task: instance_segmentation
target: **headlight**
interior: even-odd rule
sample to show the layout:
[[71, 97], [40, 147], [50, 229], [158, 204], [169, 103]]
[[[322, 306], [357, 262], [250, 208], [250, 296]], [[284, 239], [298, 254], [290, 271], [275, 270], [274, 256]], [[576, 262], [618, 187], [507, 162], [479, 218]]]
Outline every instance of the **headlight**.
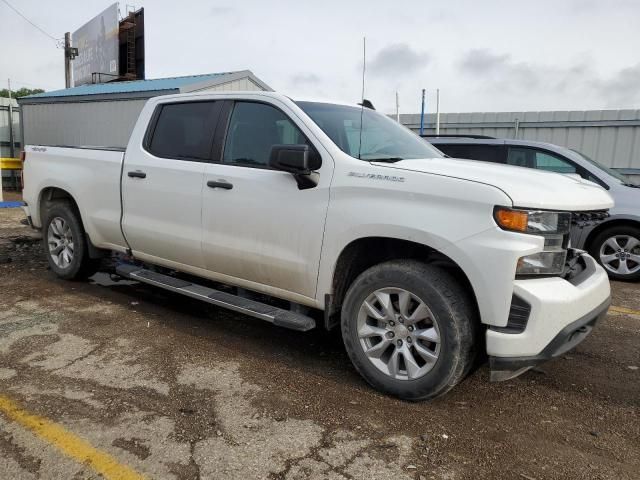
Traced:
[[563, 234], [569, 232], [571, 224], [571, 213], [567, 212], [557, 212], [537, 210], [519, 210], [502, 207], [496, 207], [494, 210], [494, 218], [498, 224], [502, 229], [534, 234]]
[[567, 252], [564, 239], [571, 227], [571, 212], [557, 212], [537, 210], [521, 210], [502, 207], [495, 207], [494, 212], [494, 217], [497, 224], [503, 229], [518, 232], [543, 236], [545, 240], [543, 251], [523, 257], [518, 260], [516, 272], [519, 275], [548, 275], [561, 274], [564, 270]]

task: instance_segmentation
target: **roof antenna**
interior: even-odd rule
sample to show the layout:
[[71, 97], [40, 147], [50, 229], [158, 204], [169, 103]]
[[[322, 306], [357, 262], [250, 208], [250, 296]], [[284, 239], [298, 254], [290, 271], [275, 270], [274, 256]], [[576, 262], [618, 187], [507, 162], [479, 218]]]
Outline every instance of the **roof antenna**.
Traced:
[[361, 159], [362, 140], [363, 122], [363, 114], [365, 106], [365, 101], [364, 97], [365, 91], [365, 84], [366, 62], [366, 37], [363, 37], [363, 60], [362, 79], [362, 83], [361, 106], [360, 125], [359, 146], [358, 159]]

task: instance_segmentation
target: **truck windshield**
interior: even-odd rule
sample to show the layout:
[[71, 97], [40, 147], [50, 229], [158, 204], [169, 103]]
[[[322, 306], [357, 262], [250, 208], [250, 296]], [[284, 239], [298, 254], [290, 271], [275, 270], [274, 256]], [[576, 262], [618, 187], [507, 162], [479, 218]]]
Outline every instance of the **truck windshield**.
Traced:
[[[405, 127], [386, 116], [367, 108], [352, 107], [326, 103], [308, 102], [295, 102], [325, 133], [340, 149], [352, 157], [367, 161], [384, 161], [391, 162], [408, 159], [440, 158], [444, 156], [441, 152]], [[361, 132], [361, 118], [363, 127]]]

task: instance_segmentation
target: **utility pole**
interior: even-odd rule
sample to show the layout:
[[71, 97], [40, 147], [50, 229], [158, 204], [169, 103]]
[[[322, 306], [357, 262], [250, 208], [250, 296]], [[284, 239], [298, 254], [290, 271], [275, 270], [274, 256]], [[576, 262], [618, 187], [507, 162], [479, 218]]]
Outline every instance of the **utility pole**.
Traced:
[[64, 38], [64, 45], [65, 67], [65, 88], [71, 88], [71, 57], [72, 54], [71, 49], [71, 36], [70, 32], [66, 32]]
[[10, 154], [11, 158], [16, 158], [15, 151], [15, 144], [13, 130], [13, 118], [12, 99], [12, 95], [10, 79], [8, 79], [8, 93], [9, 97], [8, 116], [9, 135], [10, 149]]
[[424, 132], [424, 123], [425, 103], [425, 93], [426, 93], [425, 89], [422, 89], [421, 113], [420, 120], [420, 135], [422, 136]]
[[440, 133], [440, 102], [439, 89], [437, 89], [436, 94], [436, 130], [435, 134], [438, 136]]
[[399, 94], [397, 90], [396, 93], [396, 120], [399, 124], [400, 123], [399, 104]]

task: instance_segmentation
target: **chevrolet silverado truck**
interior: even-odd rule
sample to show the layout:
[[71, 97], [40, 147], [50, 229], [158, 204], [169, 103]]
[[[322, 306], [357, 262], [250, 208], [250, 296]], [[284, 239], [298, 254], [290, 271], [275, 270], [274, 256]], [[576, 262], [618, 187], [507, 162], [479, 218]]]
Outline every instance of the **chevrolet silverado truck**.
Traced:
[[570, 247], [569, 229], [599, 221], [614, 204], [606, 191], [593, 183], [550, 172], [448, 158], [406, 128], [371, 109], [340, 104], [296, 101], [276, 93], [196, 93], [150, 98], [140, 115], [126, 149], [27, 145], [24, 158], [25, 212], [32, 226], [42, 230], [44, 247], [51, 270], [62, 279], [81, 279], [94, 274], [103, 256], [117, 257], [116, 274], [300, 331], [316, 328], [339, 329], [352, 364], [372, 387], [407, 400], [429, 399], [443, 394], [463, 380], [479, 358], [488, 357], [492, 380], [507, 380], [546, 360], [557, 357], [581, 342], [607, 310], [611, 292], [606, 272], [585, 252]]

